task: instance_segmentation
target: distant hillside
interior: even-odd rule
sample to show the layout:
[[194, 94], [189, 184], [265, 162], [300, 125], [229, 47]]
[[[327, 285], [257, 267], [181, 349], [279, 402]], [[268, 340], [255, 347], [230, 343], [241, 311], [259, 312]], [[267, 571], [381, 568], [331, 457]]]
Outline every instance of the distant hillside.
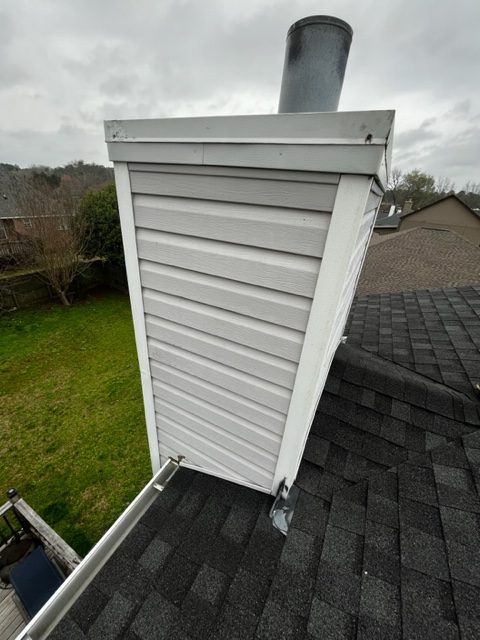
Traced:
[[35, 175], [39, 179], [49, 184], [53, 187], [58, 186], [63, 179], [71, 180], [76, 192], [80, 198], [90, 189], [95, 188], [113, 181], [114, 177], [112, 168], [92, 163], [86, 163], [80, 160], [68, 164], [62, 167], [57, 167], [35, 166], [28, 168], [22, 168], [17, 165], [5, 163], [0, 163], [0, 199], [3, 199], [3, 209], [7, 204], [4, 195], [10, 200], [14, 194], [10, 194], [11, 188], [12, 178], [17, 178], [22, 175]]

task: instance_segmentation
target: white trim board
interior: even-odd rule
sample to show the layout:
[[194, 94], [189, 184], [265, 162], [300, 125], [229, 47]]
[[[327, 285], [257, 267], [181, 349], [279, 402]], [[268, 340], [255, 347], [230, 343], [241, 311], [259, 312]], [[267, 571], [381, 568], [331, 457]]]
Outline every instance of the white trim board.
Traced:
[[364, 144], [368, 137], [368, 144], [385, 144], [390, 134], [394, 117], [394, 111], [390, 110], [376, 111], [306, 113], [205, 117], [125, 120], [105, 121], [105, 131], [106, 141], [110, 143], [121, 142], [217, 142], [304, 144]]
[[140, 270], [136, 239], [129, 171], [126, 163], [115, 163], [114, 171], [122, 234], [130, 299], [141, 381], [148, 441], [151, 461], [152, 473], [157, 473], [160, 468], [160, 455], [156, 424], [152, 380], [149, 361], [146, 328], [140, 276]]
[[[284, 479], [289, 488], [295, 479], [303, 450], [318, 400], [317, 388], [320, 384], [322, 390], [331, 362], [331, 358], [327, 350], [334, 328], [335, 312], [339, 304], [351, 259], [355, 247], [358, 234], [363, 221], [363, 215], [370, 191], [372, 178], [360, 176], [341, 176], [321, 267], [317, 282], [289, 408], [275, 474], [272, 493], [276, 494], [279, 486]], [[298, 439], [304, 443], [299, 452]]]

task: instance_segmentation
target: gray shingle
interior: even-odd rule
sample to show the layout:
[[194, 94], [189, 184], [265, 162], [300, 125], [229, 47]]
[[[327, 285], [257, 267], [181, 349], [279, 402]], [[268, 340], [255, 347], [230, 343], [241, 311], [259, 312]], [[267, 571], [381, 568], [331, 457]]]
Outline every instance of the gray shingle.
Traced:
[[331, 605], [335, 608], [354, 616], [358, 615], [360, 597], [361, 579], [360, 575], [349, 572], [340, 571], [337, 566], [325, 561], [321, 561], [319, 566], [315, 589], [316, 594], [319, 599]]
[[226, 594], [230, 581], [229, 577], [223, 573], [204, 564], [200, 570], [191, 588], [192, 592], [197, 596], [205, 600], [213, 606], [219, 606], [222, 602]]
[[85, 640], [86, 637], [78, 625], [67, 615], [58, 623], [52, 632], [48, 636], [49, 640]]
[[453, 580], [453, 588], [454, 598], [459, 626], [463, 637], [467, 640], [474, 640], [480, 637], [480, 588], [455, 580]]
[[87, 635], [88, 640], [116, 640], [122, 638], [125, 631], [135, 610], [135, 604], [118, 593], [115, 593], [109, 601], [94, 623], [90, 628]]
[[280, 564], [284, 564], [291, 569], [299, 572], [303, 572], [313, 576], [315, 574], [318, 563], [320, 552], [320, 546], [316, 538], [298, 529], [292, 528], [286, 538], [280, 558]]
[[322, 561], [335, 565], [339, 571], [355, 573], [360, 574], [361, 569], [363, 546], [363, 537], [351, 532], [333, 526], [329, 524], [327, 528], [321, 557]]
[[227, 596], [227, 600], [233, 605], [239, 605], [259, 616], [263, 609], [269, 593], [271, 585], [271, 580], [242, 569], [239, 569], [231, 583]]
[[222, 610], [221, 616], [218, 619], [211, 635], [212, 640], [254, 640], [256, 628], [258, 624], [258, 617], [253, 614], [250, 610], [241, 606], [242, 602], [235, 605], [227, 604]]
[[448, 556], [451, 574], [453, 578], [462, 582], [475, 586], [480, 587], [480, 558], [478, 546], [465, 545], [455, 540], [447, 539]]
[[362, 578], [362, 582], [360, 604], [360, 618], [367, 617], [375, 619], [388, 624], [397, 629], [400, 624], [400, 591], [398, 587], [373, 576], [364, 574]]
[[400, 533], [401, 560], [403, 566], [416, 570], [434, 577], [448, 581], [450, 578], [445, 545], [443, 540], [412, 527], [402, 526]]
[[367, 515], [368, 519], [394, 528], [398, 528], [398, 503], [394, 501], [370, 491], [369, 491], [368, 496]]
[[366, 514], [366, 510], [365, 506], [353, 502], [344, 498], [343, 495], [335, 495], [332, 501], [329, 522], [333, 525], [358, 534], [363, 534]]
[[290, 609], [284, 607], [276, 601], [270, 599], [266, 604], [258, 625], [256, 633], [256, 637], [260, 640], [278, 640], [279, 637], [283, 640], [303, 640], [305, 634], [307, 621]]
[[142, 567], [152, 573], [152, 575], [156, 575], [162, 568], [172, 550], [172, 546], [163, 541], [157, 533], [151, 541], [141, 556], [138, 561]]
[[440, 638], [445, 639], [459, 640], [459, 632], [456, 620], [455, 609], [450, 585], [446, 582], [403, 567], [401, 585], [403, 637], [413, 640], [417, 638], [436, 640]]
[[312, 637], [321, 640], [353, 640], [355, 637], [355, 619], [346, 613], [335, 608], [318, 598], [314, 598], [308, 623], [308, 631]]
[[69, 616], [79, 627], [85, 634], [108, 603], [109, 598], [92, 585], [84, 591], [73, 605], [69, 612]]
[[403, 498], [400, 502], [400, 520], [403, 527], [411, 527], [443, 540], [443, 532], [439, 509], [418, 501]]
[[132, 627], [133, 632], [142, 640], [168, 640], [171, 636], [172, 630], [175, 626], [177, 622], [179, 614], [179, 609], [156, 592], [152, 592], [145, 601], [135, 618]]

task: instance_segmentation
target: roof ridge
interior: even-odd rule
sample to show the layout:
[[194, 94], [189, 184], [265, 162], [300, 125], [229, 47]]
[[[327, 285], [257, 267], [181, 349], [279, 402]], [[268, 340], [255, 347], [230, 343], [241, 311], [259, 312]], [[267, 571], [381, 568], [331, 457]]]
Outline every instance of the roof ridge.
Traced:
[[429, 387], [443, 391], [460, 399], [464, 402], [474, 406], [480, 410], [480, 402], [474, 395], [474, 391], [472, 387], [472, 396], [469, 395], [433, 378], [412, 369], [399, 362], [395, 362], [377, 353], [372, 352], [359, 345], [348, 344], [348, 340], [342, 347], [361, 352], [371, 359], [381, 361], [387, 371], [389, 369], [396, 370], [400, 370], [408, 376], [410, 382], [414, 384], [424, 384]]

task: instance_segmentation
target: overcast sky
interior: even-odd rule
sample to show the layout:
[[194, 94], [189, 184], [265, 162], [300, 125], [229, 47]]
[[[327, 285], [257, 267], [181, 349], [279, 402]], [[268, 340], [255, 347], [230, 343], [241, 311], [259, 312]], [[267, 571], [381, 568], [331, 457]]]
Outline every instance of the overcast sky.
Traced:
[[436, 176], [451, 177], [459, 190], [467, 180], [480, 181], [480, 0], [265, 0], [18, 0], [0, 3], [0, 161], [27, 166], [34, 164], [61, 165], [75, 159], [107, 163], [106, 145], [103, 140], [103, 119], [276, 112], [283, 64], [285, 33], [292, 22], [311, 14], [331, 14], [346, 20], [355, 30], [339, 110], [396, 108], [394, 165], [406, 170], [417, 167]]

